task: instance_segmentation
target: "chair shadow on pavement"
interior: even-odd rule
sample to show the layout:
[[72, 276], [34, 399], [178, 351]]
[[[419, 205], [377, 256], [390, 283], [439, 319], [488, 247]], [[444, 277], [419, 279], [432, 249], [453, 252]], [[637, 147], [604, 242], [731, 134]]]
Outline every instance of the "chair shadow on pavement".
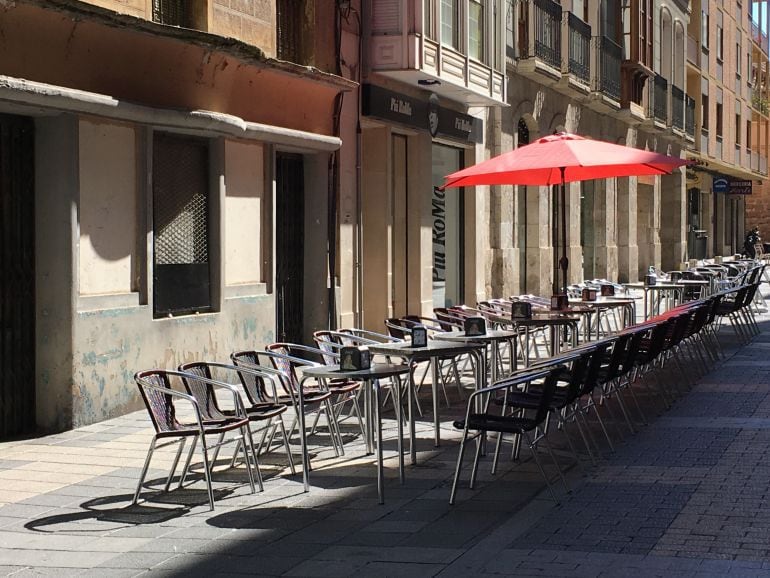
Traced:
[[[100, 522], [109, 522], [130, 525], [157, 524], [185, 515], [194, 508], [208, 503], [208, 496], [205, 488], [183, 488], [168, 492], [156, 491], [152, 492], [144, 491], [142, 501], [135, 505], [131, 504], [134, 494], [125, 494], [95, 498], [84, 502], [79, 506], [84, 511], [42, 517], [28, 522], [23, 526], [27, 529], [35, 532], [55, 533], [63, 530], [68, 533], [77, 532], [77, 523], [89, 520]], [[215, 501], [223, 499], [232, 493], [231, 488], [214, 489]], [[79, 530], [88, 533], [91, 528]], [[56, 526], [67, 526], [61, 529]]]

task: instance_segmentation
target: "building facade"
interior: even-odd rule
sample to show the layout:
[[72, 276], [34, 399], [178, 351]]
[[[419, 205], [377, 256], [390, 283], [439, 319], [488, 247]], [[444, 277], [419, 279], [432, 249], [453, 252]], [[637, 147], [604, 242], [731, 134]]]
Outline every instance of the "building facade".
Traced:
[[570, 281], [601, 277], [633, 282], [652, 264], [669, 271], [693, 256], [734, 253], [743, 233], [744, 195], [714, 192], [716, 179], [753, 181], [752, 203], [767, 168], [767, 2], [730, 0], [336, 0], [242, 0], [20, 0], [0, 5], [0, 178], [2, 228], [0, 438], [35, 429], [58, 430], [98, 421], [139, 407], [133, 372], [198, 359], [225, 359], [233, 349], [260, 348], [270, 341], [310, 342], [315, 329], [356, 326], [383, 331], [385, 319], [409, 313], [431, 315], [434, 308], [521, 293], [552, 294], [554, 206], [549, 188], [503, 186], [440, 190], [445, 175], [560, 130], [693, 159], [697, 164], [667, 176], [612, 179], [569, 184], [567, 210]]
[[3, 253], [2, 302], [2, 371], [0, 436], [9, 436], [33, 429], [59, 430], [101, 420], [139, 407], [133, 372], [148, 367], [174, 368], [180, 362], [201, 358], [225, 359], [233, 349], [259, 347], [276, 339], [302, 339], [302, 318], [309, 325], [326, 326], [330, 291], [302, 292], [303, 286], [327, 287], [327, 209], [340, 140], [334, 120], [339, 95], [357, 86], [335, 74], [335, 9], [322, 12], [300, 2], [239, 2], [237, 8], [220, 1], [72, 1], [4, 3], [0, 8], [0, 149]]

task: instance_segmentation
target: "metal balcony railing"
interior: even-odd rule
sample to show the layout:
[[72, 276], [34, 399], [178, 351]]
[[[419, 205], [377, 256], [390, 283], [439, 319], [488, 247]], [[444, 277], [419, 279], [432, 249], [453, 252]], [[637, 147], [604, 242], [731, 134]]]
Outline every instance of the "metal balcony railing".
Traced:
[[685, 132], [689, 137], [694, 137], [695, 133], [695, 100], [691, 97], [689, 95], [685, 95]]
[[598, 36], [592, 38], [592, 46], [594, 54], [594, 77], [593, 90], [601, 93], [617, 101], [620, 101], [621, 91], [621, 71], [622, 47], [606, 36]]
[[526, 22], [518, 28], [525, 34], [519, 37], [518, 46], [518, 58], [523, 59], [535, 57], [556, 69], [561, 70], [561, 31], [562, 9], [560, 5], [553, 0], [517, 0], [518, 5], [523, 6], [525, 10], [517, 10], [517, 14], [525, 14]]
[[667, 123], [668, 119], [668, 83], [666, 79], [660, 75], [656, 74], [654, 78], [653, 89], [653, 107], [652, 111], [655, 119], [664, 123]]
[[685, 121], [684, 117], [685, 113], [684, 104], [684, 91], [675, 85], [671, 85], [671, 95], [672, 99], [671, 103], [672, 109], [672, 126], [680, 130], [684, 130], [685, 126]]
[[586, 83], [590, 83], [590, 55], [591, 27], [577, 16], [570, 12], [565, 12], [565, 20], [567, 28], [568, 49], [567, 58], [567, 71]]

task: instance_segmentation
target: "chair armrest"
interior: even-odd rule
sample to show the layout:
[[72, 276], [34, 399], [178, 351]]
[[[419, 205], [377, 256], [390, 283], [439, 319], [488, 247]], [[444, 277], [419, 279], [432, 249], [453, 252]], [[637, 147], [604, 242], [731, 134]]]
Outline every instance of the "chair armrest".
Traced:
[[176, 375], [184, 380], [193, 379], [212, 387], [213, 388], [228, 390], [232, 395], [235, 408], [241, 417], [247, 417], [244, 404], [236, 385], [217, 380], [196, 375], [196, 374], [179, 371], [168, 371], [168, 375]]

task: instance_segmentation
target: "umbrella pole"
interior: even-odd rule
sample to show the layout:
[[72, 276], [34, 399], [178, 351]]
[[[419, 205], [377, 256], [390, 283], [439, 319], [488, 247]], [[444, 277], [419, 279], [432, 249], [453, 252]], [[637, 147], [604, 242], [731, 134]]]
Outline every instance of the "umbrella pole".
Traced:
[[562, 279], [563, 295], [567, 296], [567, 288], [568, 282], [567, 278], [569, 261], [567, 255], [567, 235], [566, 212], [565, 170], [565, 167], [560, 167], [561, 177], [561, 233], [562, 255], [559, 263], [562, 273]]

